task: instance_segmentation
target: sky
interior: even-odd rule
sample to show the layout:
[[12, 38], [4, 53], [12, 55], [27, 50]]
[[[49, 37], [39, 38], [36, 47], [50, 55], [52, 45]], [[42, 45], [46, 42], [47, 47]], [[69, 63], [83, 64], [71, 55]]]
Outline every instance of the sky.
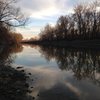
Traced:
[[24, 39], [28, 39], [35, 36], [39, 36], [38, 35], [45, 25], [49, 23], [49, 24], [54, 25], [55, 25], [56, 22], [59, 17], [59, 16], [68, 14], [73, 13], [73, 7], [77, 5], [78, 4], [82, 3], [86, 3], [91, 2], [96, 0], [19, 0], [19, 2], [17, 4], [21, 9], [22, 12], [29, 17], [29, 19], [26, 25], [27, 26], [21, 27], [16, 28], [16, 32], [21, 33], [23, 35]]

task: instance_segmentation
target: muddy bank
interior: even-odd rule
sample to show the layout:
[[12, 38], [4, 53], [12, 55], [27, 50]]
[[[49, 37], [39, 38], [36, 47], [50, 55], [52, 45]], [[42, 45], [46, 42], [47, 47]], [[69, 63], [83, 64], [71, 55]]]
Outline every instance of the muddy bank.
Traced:
[[28, 94], [30, 90], [29, 91], [29, 86], [27, 82], [26, 81], [28, 77], [26, 75], [24, 71], [25, 70], [19, 70], [19, 71], [15, 69], [10, 66], [0, 65], [0, 96], [1, 100], [32, 100], [33, 97], [32, 97]]

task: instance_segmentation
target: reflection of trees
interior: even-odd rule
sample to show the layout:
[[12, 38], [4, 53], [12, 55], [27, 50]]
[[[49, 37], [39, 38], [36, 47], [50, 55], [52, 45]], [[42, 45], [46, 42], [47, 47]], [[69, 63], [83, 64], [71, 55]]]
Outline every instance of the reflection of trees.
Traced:
[[15, 57], [16, 57], [15, 54], [16, 53], [21, 52], [23, 49], [24, 48], [20, 45], [13, 45], [15, 46], [10, 47], [12, 46], [8, 47], [4, 47], [0, 48], [0, 65], [7, 65], [13, 62]]
[[56, 61], [58, 65], [61, 70], [71, 70], [73, 71], [76, 78], [79, 79], [85, 78], [89, 78], [100, 84], [100, 78], [98, 79], [97, 80], [97, 75], [99, 75], [100, 71], [100, 53], [99, 51], [91, 50], [76, 50], [72, 49], [60, 48], [44, 47], [41, 47], [40, 51], [45, 58], [50, 61], [50, 60], [54, 58]]

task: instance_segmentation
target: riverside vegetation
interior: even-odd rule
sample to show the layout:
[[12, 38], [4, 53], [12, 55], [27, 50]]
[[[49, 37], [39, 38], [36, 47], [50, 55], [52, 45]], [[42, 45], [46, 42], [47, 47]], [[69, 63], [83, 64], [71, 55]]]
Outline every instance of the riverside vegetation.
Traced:
[[81, 4], [76, 6], [73, 10], [74, 12], [71, 14], [63, 16], [60, 16], [57, 21], [55, 25], [55, 26], [48, 24], [42, 29], [39, 35], [39, 39], [35, 39], [28, 41], [25, 42], [29, 43], [42, 44], [47, 45], [51, 45], [70, 46], [87, 46], [96, 46], [100, 45], [100, 14], [100, 8], [99, 10], [100, 3], [98, 2], [92, 2], [94, 3], [86, 4]]
[[25, 24], [27, 20], [27, 19], [22, 13], [20, 10], [20, 8], [15, 7], [15, 3], [16, 4], [18, 0], [0, 0], [0, 45], [4, 45], [15, 44], [23, 40], [21, 39], [23, 38], [21, 34], [18, 33], [18, 34], [13, 31], [14, 29], [14, 27], [22, 26], [25, 25]]

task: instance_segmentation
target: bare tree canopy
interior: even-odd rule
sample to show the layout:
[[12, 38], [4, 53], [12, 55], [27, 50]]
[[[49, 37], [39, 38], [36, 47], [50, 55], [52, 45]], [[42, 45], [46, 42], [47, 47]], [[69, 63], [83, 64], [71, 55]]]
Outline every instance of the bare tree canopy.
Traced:
[[39, 37], [40, 35], [40, 40], [87, 40], [100, 39], [100, 2], [95, 1], [95, 2], [87, 4], [80, 4], [73, 8], [75, 9], [73, 9], [74, 13], [73, 14], [62, 16], [60, 16], [56, 23], [56, 24], [53, 28], [49, 25], [46, 25], [42, 31], [40, 32]]
[[15, 4], [16, 4], [18, 0], [0, 0], [0, 23], [8, 26], [14, 26], [15, 27], [25, 25], [25, 24], [27, 20], [28, 19], [24, 16], [20, 10], [20, 8], [16, 7]]

